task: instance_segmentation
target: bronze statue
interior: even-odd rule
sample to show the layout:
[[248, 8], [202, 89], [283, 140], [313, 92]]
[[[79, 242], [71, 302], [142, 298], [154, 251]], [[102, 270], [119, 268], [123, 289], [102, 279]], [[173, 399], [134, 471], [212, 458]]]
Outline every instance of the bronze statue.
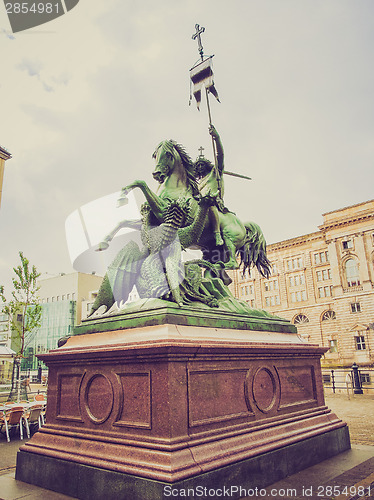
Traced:
[[118, 254], [108, 269], [92, 311], [104, 305], [109, 309], [114, 303], [120, 304], [126, 301], [130, 292], [135, 284], [141, 298], [155, 297], [173, 301], [180, 305], [197, 301], [217, 307], [217, 294], [205, 288], [203, 293], [195, 291], [188, 278], [192, 268], [190, 263], [182, 264], [181, 251], [188, 248], [201, 249], [204, 257], [193, 265], [206, 268], [215, 281], [215, 290], [220, 276], [227, 280], [224, 270], [238, 268], [236, 254], [240, 255], [243, 271], [254, 264], [265, 277], [270, 274], [270, 264], [266, 256], [266, 244], [260, 228], [254, 223], [243, 224], [234, 214], [224, 207], [222, 174], [223, 170], [223, 149], [216, 129], [212, 126], [209, 130], [217, 145], [218, 161], [218, 170], [204, 159], [204, 166], [201, 158], [195, 164], [182, 146], [174, 141], [168, 140], [160, 143], [153, 154], [156, 164], [153, 176], [161, 185], [160, 194], [156, 195], [144, 181], [138, 180], [122, 189], [120, 201], [124, 201], [128, 192], [135, 188], [141, 189], [147, 201], [142, 207], [142, 219], [138, 221], [122, 221], [99, 245], [97, 250], [105, 250], [118, 230], [124, 226], [141, 230], [143, 248], [133, 241], [127, 244]]

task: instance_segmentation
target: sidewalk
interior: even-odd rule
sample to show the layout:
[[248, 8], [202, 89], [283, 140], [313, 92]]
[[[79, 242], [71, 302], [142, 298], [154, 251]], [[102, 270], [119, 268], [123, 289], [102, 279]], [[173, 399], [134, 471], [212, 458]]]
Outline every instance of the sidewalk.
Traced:
[[348, 399], [347, 394], [325, 394], [326, 405], [344, 421], [348, 424], [350, 432], [351, 440], [351, 444], [361, 444], [374, 446], [374, 389], [373, 394], [367, 395], [352, 395], [350, 392], [350, 399]]
[[[243, 500], [266, 497], [276, 500], [316, 499], [325, 500], [366, 500], [374, 497], [374, 395], [355, 395], [349, 400], [346, 395], [336, 394], [326, 394], [326, 405], [343, 420], [348, 423], [350, 430], [352, 449], [339, 455], [291, 476], [262, 490], [246, 492], [249, 496], [243, 497]], [[72, 498], [67, 496], [14, 480], [17, 450], [26, 440], [21, 441], [15, 437], [9, 444], [2, 434], [0, 435], [0, 500], [14, 500], [18, 499], [33, 500], [62, 500]], [[338, 493], [348, 493], [339, 496]], [[118, 500], [132, 500], [119, 498]]]

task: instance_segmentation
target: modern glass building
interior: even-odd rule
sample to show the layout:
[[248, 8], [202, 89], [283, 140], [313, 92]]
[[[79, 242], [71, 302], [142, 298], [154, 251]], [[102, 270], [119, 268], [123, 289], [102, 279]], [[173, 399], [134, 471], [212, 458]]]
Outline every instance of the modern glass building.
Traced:
[[26, 344], [24, 353], [25, 357], [21, 363], [22, 370], [37, 370], [40, 365], [44, 368], [43, 363], [37, 359], [37, 355], [48, 351], [57, 347], [59, 339], [70, 334], [76, 324], [77, 312], [77, 302], [71, 300], [42, 304], [42, 323], [40, 327], [32, 333], [25, 343]]
[[42, 362], [37, 358], [38, 354], [44, 353], [56, 348], [60, 339], [71, 334], [74, 327], [82, 321], [82, 309], [85, 311], [87, 301], [92, 301], [92, 297], [100, 287], [103, 278], [94, 274], [76, 273], [63, 274], [45, 279], [39, 280], [39, 298], [42, 309], [42, 319], [41, 326], [33, 331], [25, 340], [24, 357], [21, 363], [21, 369], [26, 376], [36, 379], [39, 367], [46, 368]]

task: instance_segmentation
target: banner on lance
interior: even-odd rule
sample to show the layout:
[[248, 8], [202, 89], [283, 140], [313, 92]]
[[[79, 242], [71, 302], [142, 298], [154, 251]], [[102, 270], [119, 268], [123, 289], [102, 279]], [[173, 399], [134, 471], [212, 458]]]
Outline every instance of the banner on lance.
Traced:
[[220, 103], [217, 91], [215, 87], [213, 78], [212, 61], [212, 56], [211, 56], [194, 67], [190, 70], [190, 76], [192, 84], [192, 92], [195, 98], [197, 104], [197, 108], [200, 109], [201, 97], [201, 92], [203, 87], [215, 97]]

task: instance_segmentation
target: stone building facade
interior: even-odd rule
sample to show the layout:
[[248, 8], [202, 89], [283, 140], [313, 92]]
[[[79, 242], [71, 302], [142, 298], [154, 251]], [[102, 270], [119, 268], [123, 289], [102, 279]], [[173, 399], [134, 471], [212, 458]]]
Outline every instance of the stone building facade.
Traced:
[[266, 310], [289, 320], [297, 325], [299, 334], [308, 341], [328, 348], [321, 365], [326, 368], [350, 368], [355, 361], [361, 368], [369, 368], [373, 366], [374, 358], [374, 200], [323, 214], [323, 223], [316, 232], [268, 245], [268, 256], [274, 268], [270, 279], [263, 279], [255, 269], [243, 277], [240, 271], [234, 271], [231, 290], [236, 297], [249, 302], [252, 307]]

